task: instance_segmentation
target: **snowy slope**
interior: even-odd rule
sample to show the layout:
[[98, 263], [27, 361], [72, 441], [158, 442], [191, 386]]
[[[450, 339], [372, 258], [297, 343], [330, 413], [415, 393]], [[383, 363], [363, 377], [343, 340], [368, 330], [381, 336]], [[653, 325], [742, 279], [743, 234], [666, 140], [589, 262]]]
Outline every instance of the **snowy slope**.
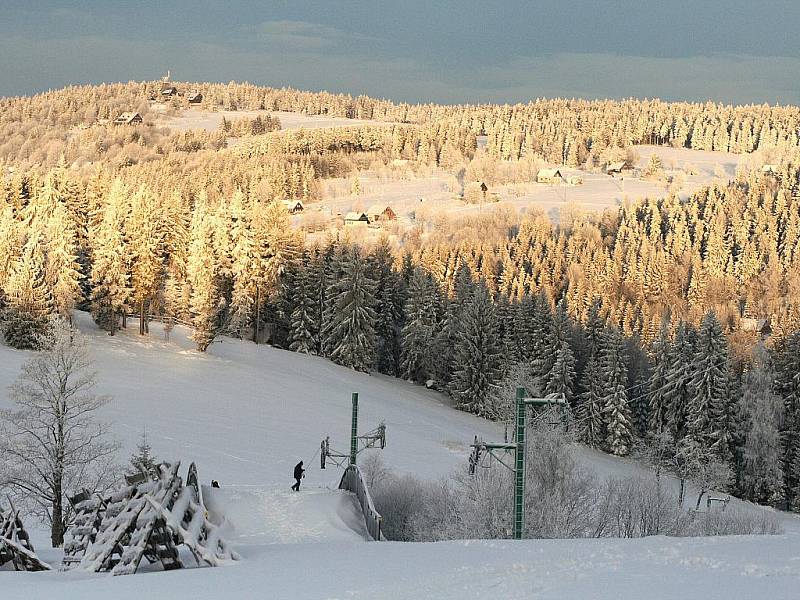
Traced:
[[[362, 432], [386, 420], [388, 445], [383, 455], [390, 466], [433, 479], [465, 466], [469, 442], [476, 433], [488, 439], [502, 439], [502, 431], [494, 425], [452, 409], [441, 395], [387, 377], [358, 374], [320, 359], [228, 339], [213, 345], [207, 355], [197, 354], [183, 332], [173, 332], [172, 341], [165, 343], [156, 324], [149, 339], [130, 332], [112, 337], [96, 330], [87, 315], [77, 314], [77, 323], [91, 337], [98, 373], [98, 392], [111, 394], [115, 400], [103, 411], [124, 446], [123, 461], [145, 427], [157, 457], [197, 462], [202, 480], [219, 479], [221, 490], [205, 489], [212, 519], [227, 519], [228, 536], [244, 559], [232, 567], [115, 577], [82, 573], [0, 574], [0, 598], [161, 598], [169, 590], [181, 590], [179, 595], [202, 600], [227, 596], [239, 598], [696, 598], [797, 598], [800, 585], [800, 534], [787, 515], [787, 535], [698, 539], [590, 540], [472, 541], [431, 544], [365, 543], [364, 527], [353, 496], [335, 490], [341, 472], [337, 469], [319, 470], [316, 452], [323, 436], [330, 435], [334, 448], [347, 449], [351, 391], [360, 392]], [[585, 450], [582, 458], [601, 475], [641, 471], [641, 465]], [[27, 354], [0, 346], [0, 390], [12, 382]], [[291, 468], [302, 457], [309, 469], [300, 495], [289, 492]], [[43, 550], [45, 559], [57, 560], [57, 552]], [[0, 391], [0, 406], [8, 401]]]

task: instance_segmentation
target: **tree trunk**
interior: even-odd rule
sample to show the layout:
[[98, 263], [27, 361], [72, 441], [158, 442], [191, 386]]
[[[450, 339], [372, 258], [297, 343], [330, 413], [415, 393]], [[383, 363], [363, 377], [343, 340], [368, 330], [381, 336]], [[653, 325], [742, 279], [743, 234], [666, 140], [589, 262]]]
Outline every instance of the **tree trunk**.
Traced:
[[700, 505], [701, 501], [702, 498], [705, 493], [705, 490], [701, 490], [698, 496], [698, 497], [696, 505], [696, 510], [699, 510]]
[[259, 286], [256, 286], [256, 297], [255, 301], [256, 305], [256, 312], [254, 328], [254, 337], [253, 339], [254, 343], [259, 344], [258, 340], [260, 317], [260, 290]]
[[678, 503], [681, 507], [683, 506], [685, 491], [685, 479], [681, 477], [680, 482], [680, 486]]
[[109, 335], [114, 336], [116, 327], [116, 321], [117, 317], [116, 313], [113, 309], [113, 307], [109, 307], [110, 311], [110, 330]]
[[145, 304], [144, 299], [141, 299], [139, 303], [139, 316], [140, 320], [139, 327], [139, 335], [145, 335]]
[[53, 487], [53, 494], [54, 492], [52, 511], [51, 542], [53, 548], [59, 548], [63, 543], [64, 533], [63, 526], [62, 485], [61, 477], [56, 477]]

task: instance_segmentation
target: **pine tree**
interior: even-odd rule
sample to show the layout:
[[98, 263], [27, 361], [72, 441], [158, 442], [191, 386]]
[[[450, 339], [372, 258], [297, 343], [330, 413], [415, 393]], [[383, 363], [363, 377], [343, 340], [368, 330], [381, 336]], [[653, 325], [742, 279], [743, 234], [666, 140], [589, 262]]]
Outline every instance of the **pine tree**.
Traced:
[[796, 511], [800, 506], [800, 330], [779, 343], [775, 352], [775, 367], [776, 373], [775, 392], [782, 401], [784, 410], [784, 417], [781, 428], [781, 439], [784, 479], [784, 491], [789, 505]]
[[318, 329], [318, 325], [315, 321], [315, 289], [311, 275], [311, 268], [309, 254], [305, 251], [302, 262], [302, 266], [299, 270], [295, 282], [295, 304], [291, 316], [290, 328], [288, 337], [289, 347], [292, 351], [314, 355], [317, 351], [317, 342], [315, 334]]
[[370, 267], [375, 275], [376, 285], [376, 303], [375, 307], [376, 315], [376, 368], [380, 372], [395, 376], [399, 373], [400, 343], [399, 335], [402, 306], [401, 281], [398, 275], [392, 268], [392, 256], [388, 241], [384, 237], [369, 257]]
[[428, 275], [421, 271], [416, 271], [411, 277], [409, 284], [408, 297], [405, 306], [405, 323], [401, 332], [402, 342], [401, 374], [404, 378], [419, 382], [424, 382], [430, 379], [435, 370], [436, 355], [434, 347], [431, 342], [435, 338], [439, 324], [437, 310], [437, 292], [435, 284]]
[[581, 377], [581, 387], [582, 391], [578, 398], [577, 407], [577, 417], [581, 439], [586, 444], [592, 447], [600, 447], [606, 439], [603, 399], [606, 391], [606, 386], [602, 364], [602, 357], [605, 337], [603, 324], [599, 312], [599, 303], [593, 303], [588, 316], [585, 328], [586, 334], [586, 353], [588, 358]]
[[553, 316], [549, 302], [543, 293], [538, 293], [534, 300], [528, 319], [531, 344], [531, 354], [530, 358], [534, 377], [540, 389], [535, 393], [543, 393], [555, 358], [551, 351], [550, 344], [553, 337]]
[[47, 253], [45, 276], [48, 287], [51, 291], [54, 311], [65, 319], [71, 321], [71, 311], [80, 298], [82, 293], [80, 282], [81, 278], [81, 269], [78, 259], [78, 251], [76, 234], [74, 224], [63, 205], [59, 204], [53, 210], [47, 223], [45, 233]]
[[139, 311], [139, 335], [147, 334], [147, 313], [149, 304], [155, 297], [161, 284], [163, 265], [161, 251], [163, 242], [160, 224], [163, 216], [157, 209], [154, 197], [145, 186], [141, 186], [132, 197], [130, 213], [125, 223], [126, 238], [128, 242], [127, 247], [130, 254], [131, 274], [130, 280], [132, 301]]
[[607, 436], [606, 443], [610, 452], [619, 456], [627, 455], [632, 447], [633, 441], [633, 430], [631, 410], [628, 404], [628, 395], [625, 387], [627, 382], [627, 372], [624, 356], [624, 342], [621, 333], [615, 328], [611, 328], [608, 335], [602, 355], [602, 365], [606, 387], [606, 393], [603, 398], [607, 427]]
[[220, 316], [223, 307], [217, 283], [215, 259], [213, 248], [213, 215], [207, 213], [202, 203], [196, 207], [191, 226], [191, 240], [187, 270], [187, 280], [191, 290], [190, 303], [190, 313], [194, 331], [191, 337], [200, 352], [205, 352], [220, 331]]
[[687, 434], [695, 443], [704, 448], [713, 448], [721, 461], [729, 462], [732, 458], [732, 451], [730, 443], [730, 421], [731, 417], [730, 384], [727, 342], [715, 314], [711, 312], [704, 317], [698, 333], [695, 355], [692, 365], [691, 380], [689, 385], [691, 397], [687, 413]]
[[48, 328], [48, 317], [51, 307], [51, 299], [45, 278], [45, 260], [39, 235], [35, 233], [26, 242], [19, 257], [13, 264], [6, 285], [6, 301], [8, 306], [4, 328], [4, 336], [7, 343], [14, 348], [23, 349], [38, 349]]
[[455, 370], [449, 385], [449, 391], [460, 409], [480, 415], [488, 415], [491, 394], [500, 378], [501, 355], [500, 342], [496, 334], [496, 319], [494, 308], [485, 285], [481, 284], [476, 287], [471, 299], [466, 302], [462, 316], [462, 322], [457, 334], [453, 350]]
[[668, 336], [667, 324], [664, 323], [654, 344], [652, 351], [654, 366], [649, 379], [648, 389], [650, 405], [648, 427], [648, 433], [658, 436], [662, 432], [668, 430], [669, 398], [667, 392], [667, 377], [670, 364], [670, 346]]
[[692, 367], [695, 351], [696, 332], [691, 326], [681, 322], [677, 328], [669, 357], [669, 367], [667, 371], [664, 393], [667, 404], [667, 421], [673, 440], [677, 443], [686, 435], [687, 408], [691, 400], [692, 393], [690, 385], [693, 372]]
[[97, 324], [113, 335], [117, 328], [119, 316], [127, 310], [131, 291], [126, 257], [128, 253], [122, 230], [126, 200], [124, 186], [120, 180], [116, 180], [112, 186], [102, 219], [93, 233], [92, 268], [92, 313]]
[[566, 309], [566, 303], [562, 300], [557, 305], [553, 321], [553, 326], [547, 352], [552, 357], [552, 365], [545, 379], [545, 394], [562, 394], [568, 401], [572, 401], [575, 382], [575, 358], [570, 344], [571, 330], [571, 325]]
[[757, 353], [753, 368], [744, 375], [743, 391], [740, 403], [743, 410], [748, 416], [748, 426], [744, 442], [741, 480], [740, 487], [746, 498], [758, 503], [776, 505], [783, 497], [784, 475], [782, 465], [782, 455], [779, 426], [783, 419], [783, 407], [781, 401], [774, 393], [772, 388], [775, 376], [768, 364], [768, 357], [762, 348]]
[[375, 285], [367, 272], [367, 261], [362, 257], [358, 248], [354, 246], [344, 254], [342, 264], [342, 277], [333, 282], [328, 292], [328, 307], [325, 326], [330, 350], [330, 359], [337, 363], [359, 371], [368, 372], [374, 363], [375, 337], [374, 326], [375, 321], [374, 298]]
[[130, 463], [133, 475], [141, 473], [149, 474], [157, 472], [157, 459], [153, 456], [151, 447], [148, 440], [146, 431], [143, 431], [140, 442], [137, 446], [136, 452], [130, 457]]

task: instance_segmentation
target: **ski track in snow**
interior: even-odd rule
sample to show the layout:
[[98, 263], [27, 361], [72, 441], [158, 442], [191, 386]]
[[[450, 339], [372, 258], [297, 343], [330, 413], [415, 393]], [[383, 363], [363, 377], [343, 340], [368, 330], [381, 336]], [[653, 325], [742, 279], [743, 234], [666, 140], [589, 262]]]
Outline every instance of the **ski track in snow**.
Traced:
[[[380, 451], [390, 467], [433, 480], [465, 466], [470, 443], [475, 433], [488, 440], [503, 440], [502, 428], [450, 408], [444, 396], [389, 377], [357, 373], [321, 359], [228, 339], [213, 344], [206, 356], [194, 351], [185, 331], [177, 327], [170, 342], [162, 340], [160, 324], [151, 324], [151, 336], [143, 339], [130, 329], [112, 338], [95, 328], [87, 314], [77, 313], [76, 322], [90, 336], [98, 373], [97, 393], [114, 397], [102, 414], [122, 444], [121, 461], [131, 453], [145, 427], [156, 457], [182, 461], [181, 474], [195, 460], [202, 480], [219, 479], [222, 489], [203, 488], [211, 517], [222, 526], [243, 560], [227, 568], [187, 570], [122, 577], [76, 572], [24, 573], [0, 572], [0, 600], [75, 600], [162, 598], [166, 593], [201, 600], [226, 596], [239, 599], [502, 599], [511, 598], [611, 600], [619, 598], [800, 599], [800, 528], [796, 516], [780, 514], [786, 535], [680, 539], [659, 537], [631, 540], [471, 540], [424, 544], [364, 543], [366, 534], [360, 510], [351, 494], [335, 490], [342, 472], [338, 469], [320, 470], [316, 453], [321, 439], [330, 434], [333, 448], [348, 449], [351, 391], [360, 392], [360, 431], [372, 429], [383, 419], [387, 425], [387, 449]], [[582, 448], [580, 459], [601, 477], [643, 472], [638, 463]], [[28, 354], [0, 346], [0, 388], [11, 384]], [[43, 559], [58, 563], [59, 552], [47, 548], [47, 532], [28, 523]], [[300, 493], [290, 492], [292, 467], [303, 458], [307, 471]], [[0, 408], [7, 406], [7, 397], [0, 392]]]

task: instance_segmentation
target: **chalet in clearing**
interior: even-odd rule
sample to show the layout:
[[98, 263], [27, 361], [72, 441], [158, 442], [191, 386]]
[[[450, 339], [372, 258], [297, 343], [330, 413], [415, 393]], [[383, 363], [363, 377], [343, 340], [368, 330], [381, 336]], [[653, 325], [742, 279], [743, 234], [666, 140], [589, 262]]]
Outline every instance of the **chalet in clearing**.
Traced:
[[302, 213], [305, 209], [303, 202], [299, 200], [284, 200], [283, 202], [287, 209], [290, 214], [297, 214]]
[[203, 99], [202, 93], [194, 91], [187, 95], [187, 100], [189, 104], [200, 104]]
[[171, 84], [167, 84], [162, 86], [160, 93], [162, 98], [170, 98], [174, 96], [178, 95], [178, 88]]
[[561, 169], [543, 169], [538, 172], [537, 177], [537, 182], [545, 184], [560, 184], [565, 182], [565, 179], [560, 170]]
[[369, 218], [366, 213], [362, 212], [348, 212], [344, 219], [345, 226], [350, 227], [354, 227], [367, 226], [370, 222]]
[[123, 112], [113, 120], [114, 125], [130, 125], [141, 124], [143, 121], [142, 116], [137, 112]]
[[606, 174], [613, 176], [618, 174], [622, 174], [629, 169], [628, 169], [625, 161], [617, 161], [615, 162], [611, 162], [607, 164], [606, 169]]
[[366, 213], [370, 221], [370, 222], [387, 221], [394, 220], [397, 218], [396, 214], [390, 206], [385, 204], [376, 204], [371, 206], [370, 206]]

